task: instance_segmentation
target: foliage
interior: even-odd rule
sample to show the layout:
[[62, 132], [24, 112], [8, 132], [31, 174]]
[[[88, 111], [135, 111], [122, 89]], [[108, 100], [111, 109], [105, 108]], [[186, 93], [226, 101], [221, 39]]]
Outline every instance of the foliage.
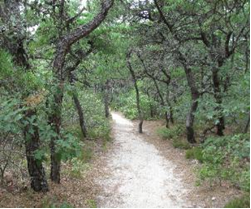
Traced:
[[[87, 90], [82, 92], [78, 95], [82, 107], [84, 111], [84, 114], [86, 125], [88, 132], [88, 137], [91, 139], [103, 138], [105, 140], [110, 140], [110, 125], [109, 121], [105, 116], [104, 110], [103, 103], [99, 95], [95, 95], [90, 91]], [[83, 136], [79, 127], [79, 121], [77, 112], [76, 112], [74, 104], [72, 100], [72, 93], [73, 92], [69, 91], [68, 95], [66, 95], [64, 99], [63, 110], [63, 123], [65, 124], [65, 128], [78, 138], [80, 141], [83, 140]]]
[[172, 144], [174, 148], [185, 149], [186, 150], [191, 148], [191, 146], [188, 142], [181, 139], [178, 139], [176, 138], [172, 140]]
[[182, 125], [174, 125], [169, 128], [163, 127], [164, 128], [159, 128], [157, 131], [158, 135], [159, 135], [164, 139], [168, 139], [168, 140], [172, 139], [176, 139], [181, 137], [181, 136], [184, 132], [184, 126]]
[[250, 151], [249, 153], [250, 145], [249, 136], [246, 134], [237, 134], [237, 135], [221, 137], [216, 137], [208, 138], [203, 145], [203, 164], [198, 173], [201, 180], [209, 180], [211, 184], [216, 181], [227, 180], [236, 186], [239, 187], [245, 191], [250, 191], [250, 169], [249, 165]]
[[203, 150], [199, 147], [194, 147], [192, 148], [187, 150], [186, 153], [186, 158], [189, 159], [195, 159], [202, 163], [203, 161]]
[[[119, 96], [120, 97], [116, 98], [116, 102], [113, 102], [112, 107], [120, 111], [128, 118], [133, 120], [138, 118], [138, 113], [136, 103], [136, 95], [135, 91], [131, 90], [129, 92]], [[143, 114], [144, 119], [151, 119], [151, 108], [156, 108], [156, 104], [153, 100], [148, 98], [147, 95], [142, 92], [140, 92], [140, 104]]]
[[90, 165], [83, 160], [81, 160], [77, 158], [73, 158], [67, 162], [70, 164], [71, 168], [70, 169], [70, 176], [76, 178], [83, 178], [86, 171], [88, 171], [90, 169]]

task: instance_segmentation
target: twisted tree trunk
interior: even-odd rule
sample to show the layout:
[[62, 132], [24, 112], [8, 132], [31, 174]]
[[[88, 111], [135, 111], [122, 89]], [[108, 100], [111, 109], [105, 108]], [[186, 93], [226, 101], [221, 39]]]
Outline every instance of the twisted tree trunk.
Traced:
[[190, 143], [196, 143], [194, 132], [194, 126], [193, 128], [195, 116], [194, 115], [197, 110], [198, 106], [198, 100], [200, 96], [200, 94], [196, 86], [194, 75], [191, 68], [187, 66], [186, 60], [184, 56], [179, 52], [178, 53], [179, 59], [182, 64], [184, 68], [187, 80], [188, 85], [190, 89], [191, 95], [191, 100], [192, 98], [190, 110], [187, 115], [186, 122], [187, 137], [187, 141]]
[[143, 117], [141, 108], [140, 103], [140, 98], [139, 91], [137, 83], [137, 79], [134, 71], [131, 65], [130, 61], [130, 57], [132, 52], [130, 51], [127, 55], [127, 62], [128, 68], [131, 74], [133, 81], [136, 94], [136, 101], [138, 114], [138, 118], [140, 122], [139, 121], [138, 131], [139, 133], [143, 133]]
[[[54, 106], [52, 115], [50, 117], [50, 122], [54, 130], [58, 136], [60, 136], [61, 120], [62, 120], [61, 115], [61, 110], [64, 92], [64, 71], [63, 73], [64, 68], [65, 58], [71, 47], [75, 43], [82, 38], [87, 36], [101, 24], [106, 17], [109, 11], [113, 4], [114, 0], [106, 0], [101, 2], [101, 11], [88, 23], [77, 28], [68, 34], [62, 37], [57, 45], [53, 66], [54, 76], [57, 81], [57, 87], [58, 91], [55, 92], [54, 97]], [[51, 180], [57, 183], [60, 183], [60, 155], [56, 151], [56, 142], [59, 137], [52, 137], [50, 146], [51, 150]]]
[[196, 143], [194, 132], [194, 126], [193, 128], [195, 116], [194, 115], [197, 109], [198, 105], [199, 93], [195, 85], [195, 81], [192, 73], [190, 68], [185, 67], [186, 76], [187, 78], [188, 84], [190, 88], [192, 101], [189, 113], [187, 115], [186, 122], [187, 138], [188, 142], [192, 143]]

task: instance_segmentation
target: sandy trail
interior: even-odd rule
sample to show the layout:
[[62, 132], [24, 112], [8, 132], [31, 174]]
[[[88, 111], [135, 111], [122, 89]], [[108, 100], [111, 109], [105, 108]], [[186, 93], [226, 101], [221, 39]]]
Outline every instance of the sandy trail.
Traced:
[[175, 164], [160, 155], [159, 151], [152, 145], [144, 141], [143, 137], [134, 132], [136, 128], [131, 121], [126, 119], [118, 113], [112, 113], [112, 117], [114, 122], [113, 128], [114, 138], [113, 148], [108, 152], [105, 158], [107, 163], [106, 167], [109, 171], [110, 175], [101, 177], [98, 181], [98, 184], [104, 189], [104, 193], [98, 197], [98, 207], [141, 207], [145, 208], [152, 207], [168, 208], [183, 207], [188, 207], [191, 205], [185, 197], [185, 195], [189, 192], [182, 182], [182, 179], [174, 173]]

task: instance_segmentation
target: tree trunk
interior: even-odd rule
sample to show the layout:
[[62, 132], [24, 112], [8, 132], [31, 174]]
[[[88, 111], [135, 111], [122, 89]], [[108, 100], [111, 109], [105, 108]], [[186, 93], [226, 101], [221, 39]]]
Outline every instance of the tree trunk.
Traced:
[[[154, 112], [152, 103], [151, 102], [149, 106], [150, 112], [150, 117], [153, 118], [154, 116]], [[147, 95], [149, 102], [150, 100], [150, 95], [147, 89]]]
[[109, 110], [109, 81], [108, 79], [105, 85], [104, 92], [104, 101], [105, 115], [106, 118], [109, 118], [110, 115]]
[[218, 106], [216, 108], [219, 114], [218, 118], [218, 122], [216, 123], [217, 131], [217, 135], [222, 136], [224, 136], [225, 122], [223, 114], [222, 105], [222, 97], [220, 87], [220, 82], [218, 76], [218, 69], [213, 69], [212, 72], [213, 87], [214, 91], [214, 97]]
[[132, 68], [130, 61], [131, 51], [127, 54], [127, 64], [130, 72], [132, 76], [133, 81], [135, 90], [136, 92], [136, 100], [138, 113], [138, 117], [140, 122], [139, 121], [138, 131], [139, 133], [143, 133], [143, 118], [141, 109], [140, 104], [140, 97], [137, 83], [137, 79], [135, 75], [135, 73]]
[[196, 111], [198, 106], [198, 101], [196, 100], [200, 97], [196, 95], [193, 95], [192, 98], [192, 102], [190, 110], [188, 114], [187, 115], [186, 122], [187, 138], [188, 142], [191, 143], [196, 143], [196, 142], [194, 134], [194, 127], [193, 129], [194, 121], [194, 115]]
[[52, 181], [56, 183], [60, 183], [60, 176], [61, 162], [61, 158], [60, 154], [56, 148], [56, 143], [57, 141], [60, 137], [61, 121], [62, 123], [61, 113], [63, 97], [63, 86], [61, 86], [57, 92], [59, 93], [55, 94], [54, 95], [54, 104], [52, 104], [52, 109], [53, 113], [52, 114], [49, 118], [49, 122], [53, 130], [57, 135], [57, 136], [51, 138], [50, 144], [51, 156], [51, 170], [50, 177]]
[[59, 83], [57, 87], [59, 89], [54, 94], [54, 98], [53, 111], [52, 115], [49, 117], [49, 121], [58, 137], [52, 137], [50, 145], [51, 151], [51, 180], [57, 183], [60, 183], [60, 156], [57, 152], [56, 147], [56, 142], [60, 134], [61, 122], [61, 114], [62, 102], [64, 91], [64, 80], [65, 82], [64, 74], [65, 76], [64, 70], [65, 58], [71, 47], [75, 43], [81, 39], [87, 36], [99, 26], [107, 16], [108, 12], [112, 6], [115, 0], [104, 0], [101, 5], [101, 9], [99, 13], [89, 22], [80, 26], [71, 32], [63, 36], [59, 41], [57, 45], [56, 50], [55, 57], [53, 63], [53, 70], [54, 76]]
[[[14, 18], [18, 33], [11, 40], [10, 37], [3, 37], [4, 41], [4, 46], [10, 53], [13, 57], [13, 60], [15, 64], [26, 70], [30, 70], [30, 65], [27, 54], [25, 50], [23, 42], [25, 37], [24, 38], [21, 31], [24, 31], [23, 24], [21, 24], [22, 19], [20, 15], [20, 1], [10, 0], [4, 2], [4, 11], [0, 10], [0, 15], [3, 21], [8, 25], [10, 25], [10, 23]], [[26, 156], [29, 175], [30, 175], [31, 187], [34, 191], [40, 192], [40, 191], [44, 192], [48, 191], [48, 186], [44, 169], [42, 163], [37, 160], [34, 155], [39, 149], [40, 145], [39, 130], [37, 126], [30, 124], [25, 125], [22, 131], [24, 136]], [[29, 109], [24, 114], [24, 121], [27, 122], [31, 120], [35, 116], [36, 119], [36, 111]], [[24, 98], [28, 96], [26, 93], [21, 96]]]
[[169, 102], [170, 114], [170, 120], [172, 124], [174, 124], [173, 111], [173, 109], [170, 103]]
[[169, 128], [169, 116], [167, 111], [165, 111], [165, 116], [166, 124], [166, 128]]
[[[155, 77], [150, 73], [148, 71], [143, 59], [142, 58], [140, 54], [141, 53], [137, 53], [138, 56], [140, 60], [141, 61], [144, 68], [144, 72], [153, 80], [155, 87], [157, 91], [158, 96], [159, 94], [160, 102], [161, 106], [165, 109], [166, 108], [165, 105], [165, 101], [162, 95], [157, 82]], [[165, 111], [164, 116], [165, 116], [166, 124], [166, 128], [169, 128], [169, 116], [167, 111]]]
[[173, 109], [168, 97], [168, 94], [166, 100], [166, 101], [169, 107], [169, 119], [172, 124], [174, 124], [173, 111]]
[[250, 126], [250, 114], [247, 121], [247, 122], [244, 129], [244, 133], [247, 133]]
[[73, 100], [78, 113], [80, 126], [81, 130], [82, 133], [85, 138], [87, 137], [87, 131], [84, 118], [83, 110], [81, 106], [80, 102], [78, 98], [78, 95], [75, 93], [73, 93]]
[[[31, 188], [35, 191], [40, 192], [40, 191], [44, 192], [48, 191], [48, 186], [44, 169], [41, 160], [36, 159], [34, 155], [38, 151], [40, 146], [39, 131], [38, 127], [29, 123], [25, 127], [23, 133], [24, 133], [25, 143], [26, 155], [28, 170], [30, 176], [31, 182]], [[28, 119], [34, 116], [36, 116], [36, 112], [33, 110], [27, 110], [25, 115], [26, 119]], [[29, 120], [25, 120], [26, 122]]]
[[[197, 109], [198, 105], [199, 93], [196, 86], [194, 77], [192, 72], [190, 68], [188, 67], [183, 63], [184, 69], [186, 74], [188, 85], [190, 88], [191, 95], [192, 101], [190, 110], [188, 114], [187, 113], [186, 123], [187, 137], [187, 141], [190, 143], [196, 143], [194, 132], [194, 128], [193, 127], [194, 123], [194, 119], [195, 119], [194, 115]], [[184, 61], [183, 58], [182, 60]]]

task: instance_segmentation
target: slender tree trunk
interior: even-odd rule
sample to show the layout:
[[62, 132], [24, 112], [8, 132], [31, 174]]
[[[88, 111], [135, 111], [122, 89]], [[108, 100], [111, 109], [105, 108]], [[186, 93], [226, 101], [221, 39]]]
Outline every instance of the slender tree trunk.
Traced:
[[[150, 117], [153, 118], [154, 116], [154, 112], [152, 103], [151, 102], [149, 106], [150, 112]], [[147, 96], [149, 101], [150, 101], [150, 97], [151, 98], [149, 93], [147, 89]]]
[[[39, 131], [38, 127], [29, 123], [24, 127], [25, 148], [26, 150], [26, 155], [28, 170], [30, 176], [31, 182], [31, 188], [35, 191], [40, 192], [40, 191], [44, 192], [48, 191], [48, 186], [44, 169], [41, 161], [35, 158], [35, 153], [39, 150], [40, 146]], [[33, 110], [27, 110], [25, 115], [26, 119], [32, 118], [32, 117], [36, 116], [36, 112]]]
[[195, 80], [193, 75], [191, 69], [189, 68], [185, 65], [183, 65], [184, 67], [187, 79], [188, 85], [190, 88], [192, 101], [189, 113], [187, 115], [186, 121], [187, 139], [189, 143], [196, 143], [194, 131], [194, 126], [193, 128], [195, 116], [194, 115], [197, 110], [198, 105], [199, 93], [195, 84]]
[[[154, 84], [160, 99], [160, 103], [163, 108], [166, 109], [165, 105], [165, 101], [163, 97], [163, 95], [162, 95], [157, 82], [155, 77], [150, 73], [148, 71], [143, 59], [142, 58], [140, 54], [141, 53], [137, 53], [138, 56], [140, 60], [141, 61], [144, 68], [145, 73], [153, 80]], [[166, 124], [166, 128], [169, 128], [169, 115], [167, 111], [165, 111], [164, 116], [165, 116]]]
[[73, 93], [73, 100], [78, 113], [80, 126], [81, 130], [82, 133], [85, 138], [87, 137], [87, 130], [86, 128], [84, 116], [82, 107], [78, 98], [78, 97], [77, 93]]
[[169, 100], [169, 93], [168, 86], [169, 88], [169, 83], [167, 83], [167, 88], [168, 92], [166, 96], [166, 103], [168, 104], [169, 110], [169, 119], [172, 124], [174, 124], [173, 111], [173, 109], [170, 101]]
[[192, 143], [196, 143], [194, 132], [194, 127], [193, 129], [194, 121], [194, 115], [196, 111], [198, 106], [198, 101], [196, 100], [200, 97], [197, 95], [192, 95], [192, 102], [189, 113], [187, 115], [186, 122], [187, 138], [188, 142]]
[[244, 129], [244, 133], [247, 133], [249, 128], [250, 128], [250, 114], [247, 121], [247, 122]]
[[143, 133], [143, 118], [141, 109], [140, 104], [140, 98], [137, 82], [136, 78], [134, 81], [134, 85], [136, 93], [136, 97], [137, 107], [140, 123], [139, 121], [139, 127], [138, 129], [139, 133]]
[[136, 100], [138, 113], [138, 117], [140, 121], [139, 124], [138, 129], [139, 133], [143, 133], [143, 118], [141, 109], [140, 104], [140, 97], [138, 88], [137, 81], [135, 73], [132, 68], [130, 61], [131, 51], [127, 54], [127, 64], [130, 72], [132, 76], [133, 81], [135, 90], [136, 92]]
[[104, 101], [105, 115], [106, 118], [109, 118], [110, 115], [109, 110], [109, 81], [108, 79], [105, 85], [104, 92]]
[[[156, 80], [152, 77], [151, 77], [154, 82], [156, 89], [160, 99], [161, 106], [165, 108], [166, 109], [165, 105], [165, 101], [162, 95]], [[169, 128], [169, 115], [167, 111], [166, 110], [164, 114], [165, 116], [166, 124], [166, 128]]]
[[194, 115], [197, 110], [198, 104], [198, 100], [200, 95], [196, 85], [195, 79], [191, 68], [187, 66], [186, 58], [183, 56], [181, 52], [177, 52], [179, 61], [180, 61], [183, 66], [186, 76], [188, 85], [190, 89], [191, 97], [192, 100], [190, 110], [188, 114], [187, 113], [186, 123], [187, 137], [187, 141], [190, 143], [196, 143], [194, 131], [194, 126], [193, 128], [195, 116]]
[[217, 135], [222, 136], [224, 135], [225, 124], [224, 115], [223, 117], [222, 102], [222, 97], [220, 87], [220, 81], [218, 75], [218, 69], [213, 69], [212, 72], [213, 87], [214, 91], [214, 97], [218, 106], [217, 106], [216, 110], [217, 110], [219, 115], [218, 117], [218, 121], [216, 125], [217, 129]]
[[170, 121], [173, 125], [174, 124], [173, 111], [172, 104], [171, 106], [170, 102], [168, 102], [169, 108], [169, 115]]
[[56, 183], [60, 183], [60, 177], [61, 161], [61, 157], [59, 152], [58, 151], [56, 146], [57, 142], [57, 141], [60, 137], [60, 132], [62, 120], [61, 115], [62, 104], [63, 98], [63, 86], [61, 86], [57, 92], [59, 93], [55, 94], [54, 95], [54, 104], [52, 104], [52, 108], [53, 112], [51, 116], [49, 117], [49, 121], [53, 130], [56, 134], [57, 136], [51, 138], [50, 146], [51, 156], [51, 170], [50, 177], [52, 181]]

